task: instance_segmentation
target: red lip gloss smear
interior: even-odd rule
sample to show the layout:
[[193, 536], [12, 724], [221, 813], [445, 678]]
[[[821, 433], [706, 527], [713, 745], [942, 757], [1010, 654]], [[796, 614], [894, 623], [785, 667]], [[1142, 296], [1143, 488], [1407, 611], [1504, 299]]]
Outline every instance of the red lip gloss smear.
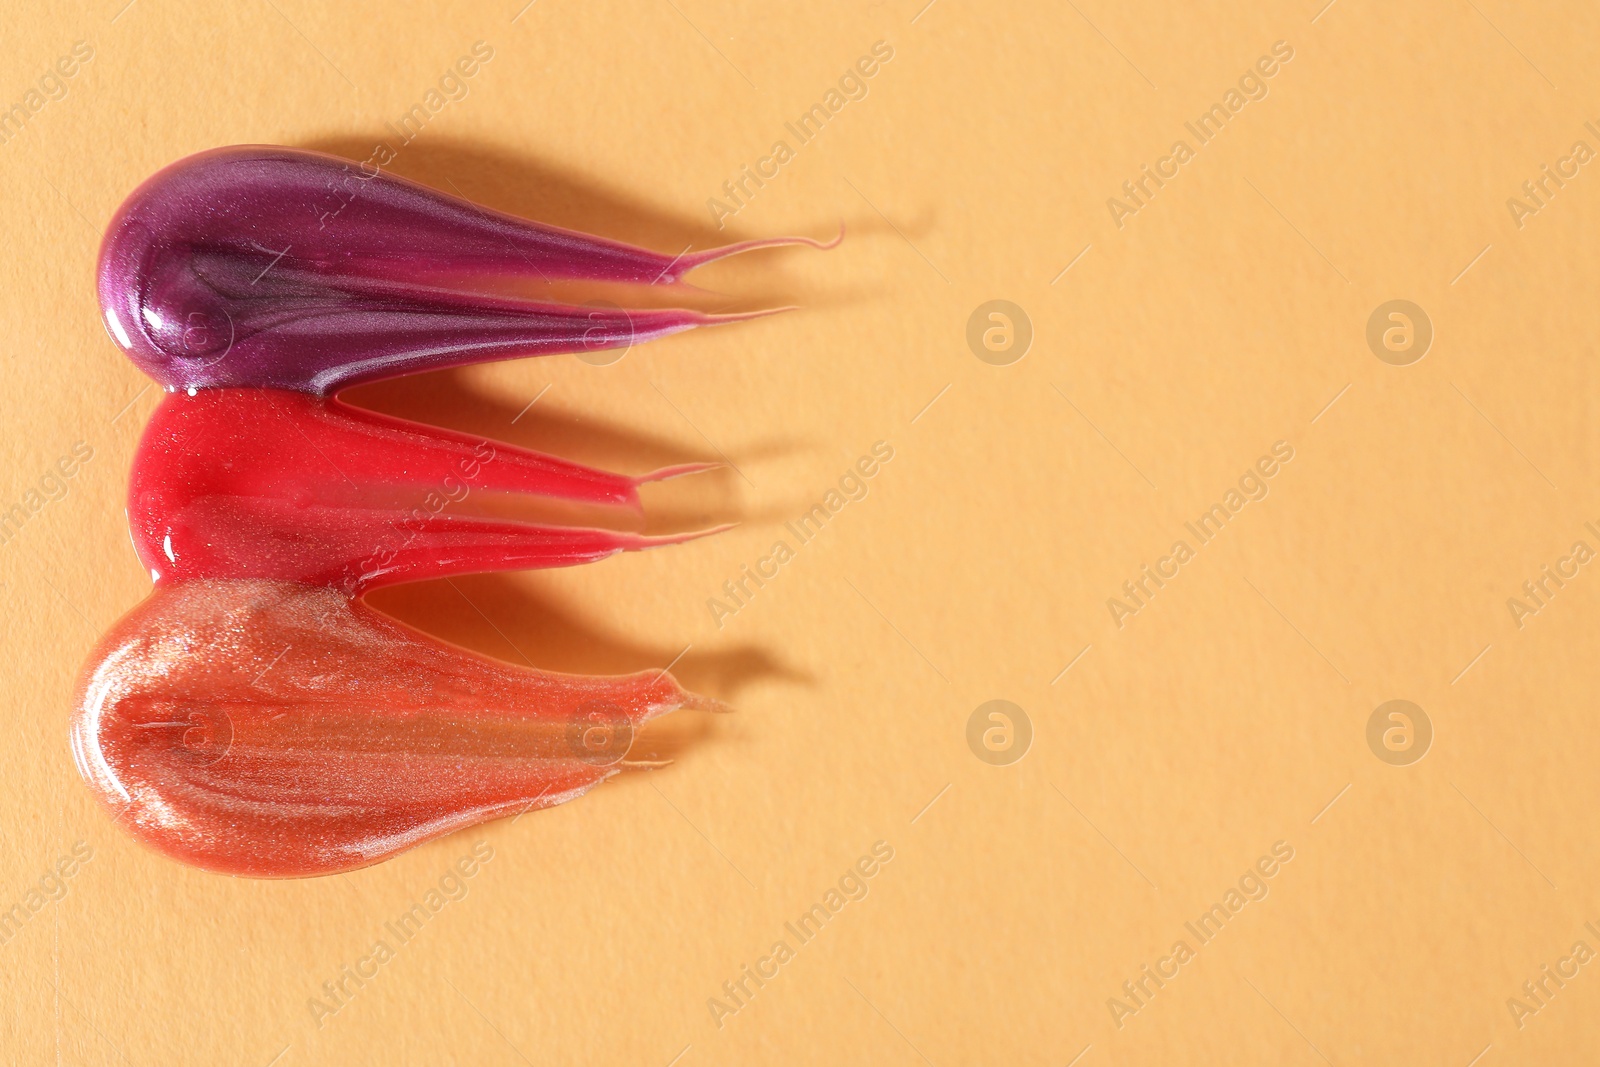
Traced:
[[716, 701], [686, 693], [665, 670], [608, 678], [556, 674], [502, 664], [419, 634], [335, 590], [282, 581], [198, 579], [160, 587], [105, 635], [80, 683], [70, 731], [75, 761], [95, 795], [134, 836], [175, 859], [221, 873], [264, 877], [335, 874], [369, 865], [434, 837], [484, 821], [573, 799], [620, 770], [637, 729], [651, 719], [679, 708], [724, 710]]
[[157, 584], [200, 578], [266, 578], [333, 586], [353, 595], [382, 585], [472, 572], [565, 566], [598, 560], [614, 553], [682, 542], [723, 529], [657, 536], [578, 526], [512, 521], [463, 513], [480, 502], [514, 494], [559, 508], [583, 509], [636, 527], [644, 518], [637, 491], [640, 484], [710, 469], [715, 464], [688, 464], [630, 478], [508, 445], [358, 409], [336, 400], [276, 389], [206, 389], [167, 394], [145, 430], [131, 472], [127, 512], [135, 550]]

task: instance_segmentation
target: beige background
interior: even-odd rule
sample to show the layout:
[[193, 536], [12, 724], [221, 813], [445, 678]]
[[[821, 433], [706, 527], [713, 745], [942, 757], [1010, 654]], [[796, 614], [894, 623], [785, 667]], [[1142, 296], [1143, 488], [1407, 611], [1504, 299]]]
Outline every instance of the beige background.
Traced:
[[[0, 509], [19, 501], [77, 440], [95, 456], [0, 552], [7, 736], [0, 776], [0, 907], [10, 907], [79, 839], [94, 856], [0, 951], [4, 1060], [19, 1063], [668, 1063], [1539, 1064], [1590, 1062], [1600, 1013], [1600, 965], [1592, 962], [1519, 1028], [1506, 1002], [1600, 923], [1594, 693], [1600, 578], [1588, 565], [1519, 630], [1505, 602], [1600, 523], [1598, 172], [1593, 162], [1519, 228], [1505, 202], [1600, 121], [1600, 17], [1590, 4], [1492, 1], [1203, 4], [733, 3], [357, 5], [255, 0], [205, 13], [167, 0], [89, 5], [23, 2], [8, 13], [0, 97], [9, 107], [80, 39], [95, 55], [0, 153], [4, 389]], [[141, 178], [191, 151], [240, 141], [309, 145], [360, 156], [479, 39], [495, 56], [398, 156], [394, 171], [506, 209], [675, 252], [745, 236], [849, 230], [839, 250], [750, 256], [696, 276], [728, 306], [804, 305], [780, 318], [674, 337], [601, 369], [565, 356], [365, 388], [358, 402], [628, 471], [725, 453], [740, 471], [651, 490], [661, 529], [743, 518], [717, 539], [565, 571], [472, 578], [387, 591], [377, 605], [447, 638], [514, 661], [595, 673], [665, 666], [741, 711], [728, 719], [689, 715], [650, 741], [677, 763], [610, 783], [577, 803], [450, 837], [349, 877], [277, 883], [223, 879], [158, 858], [112, 827], [77, 779], [65, 738], [72, 680], [96, 635], [149, 591], [125, 533], [120, 496], [139, 429], [159, 397], [102, 333], [91, 278], [101, 227]], [[896, 457], [749, 605], [718, 629], [705, 604], [879, 439]], [[1269, 488], [1119, 630], [1106, 604], [1279, 439], [1295, 450]], [[704, 204], [881, 39], [895, 58], [718, 234]], [[1121, 230], [1105, 204], [1281, 39], [1295, 58]], [[880, 839], [895, 858], [737, 1014], [716, 1025], [707, 1005]], [[1120, 1029], [1107, 1004], [1279, 840], [1295, 858]], [[346, 1007], [319, 1024], [308, 1004], [480, 840], [495, 857]], [[1408, 768], [1385, 765], [1364, 740], [1368, 716], [1388, 699], [1414, 700], [1434, 724], [1432, 751]], [[1420, 363], [1390, 367], [1366, 347], [1367, 316], [1391, 298], [1419, 303], [1437, 334]], [[995, 368], [966, 348], [967, 316], [991, 298], [1026, 308], [1036, 337], [1021, 362]], [[966, 747], [968, 715], [996, 697], [1025, 708], [1035, 739], [1020, 763], [989, 767]]]

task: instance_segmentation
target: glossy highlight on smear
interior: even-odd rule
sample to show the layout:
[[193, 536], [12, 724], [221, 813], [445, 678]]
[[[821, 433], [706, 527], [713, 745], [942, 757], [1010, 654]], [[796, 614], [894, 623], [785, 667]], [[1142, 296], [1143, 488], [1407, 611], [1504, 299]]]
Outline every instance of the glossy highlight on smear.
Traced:
[[638, 728], [677, 708], [722, 709], [717, 702], [687, 693], [663, 670], [609, 678], [556, 674], [498, 663], [420, 634], [335, 590], [268, 580], [193, 580], [159, 588], [104, 636], [82, 680], [70, 736], [79, 772], [124, 828], [170, 857], [217, 872], [268, 877], [318, 875], [356, 869], [467, 825], [573, 799], [620, 770]]
[[101, 250], [98, 284], [102, 315], [115, 345], [167, 390], [137, 447], [126, 505], [133, 545], [156, 588], [105, 635], [81, 674], [69, 733], [78, 770], [121, 827], [168, 856], [217, 872], [266, 878], [351, 871], [470, 824], [571, 800], [620, 770], [640, 726], [675, 709], [726, 710], [719, 702], [685, 692], [665, 669], [615, 677], [565, 675], [503, 664], [419, 633], [365, 606], [360, 595], [382, 585], [484, 571], [573, 565], [719, 531], [644, 536], [640, 486], [718, 466], [695, 462], [637, 475], [616, 474], [507, 444], [355, 408], [332, 395], [345, 385], [502, 358], [625, 346], [702, 325], [744, 319], [676, 309], [583, 308], [504, 295], [496, 284], [560, 279], [672, 287], [697, 266], [752, 248], [819, 242], [787, 237], [671, 256], [511, 217], [319, 152], [244, 145], [204, 152], [173, 164], [141, 185], [116, 213]]
[[513, 357], [625, 347], [703, 325], [737, 321], [772, 312], [716, 316], [690, 310], [577, 307], [488, 292], [494, 282], [578, 280], [649, 286], [672, 285], [699, 266], [752, 249], [794, 244], [833, 247], [807, 238], [775, 238], [674, 256], [517, 218], [442, 193], [378, 169], [317, 152], [269, 146], [235, 146], [189, 156], [152, 176], [122, 204], [107, 231], [98, 266], [98, 298], [109, 335], [132, 360], [168, 390], [225, 386], [258, 386], [327, 394], [349, 385], [403, 374]]

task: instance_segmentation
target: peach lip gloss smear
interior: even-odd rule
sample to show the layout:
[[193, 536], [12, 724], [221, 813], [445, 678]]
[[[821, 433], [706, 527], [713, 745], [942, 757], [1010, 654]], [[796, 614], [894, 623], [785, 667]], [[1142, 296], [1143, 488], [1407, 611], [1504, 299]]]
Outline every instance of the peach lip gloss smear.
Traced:
[[718, 703], [687, 693], [663, 670], [609, 678], [556, 674], [503, 664], [423, 636], [333, 589], [281, 581], [196, 579], [161, 587], [103, 637], [81, 682], [70, 734], [75, 761], [86, 782], [129, 832], [169, 856], [216, 872], [267, 877], [329, 874], [369, 865], [424, 841], [477, 822], [573, 799], [619, 771], [637, 730], [651, 719], [682, 707], [717, 710]]

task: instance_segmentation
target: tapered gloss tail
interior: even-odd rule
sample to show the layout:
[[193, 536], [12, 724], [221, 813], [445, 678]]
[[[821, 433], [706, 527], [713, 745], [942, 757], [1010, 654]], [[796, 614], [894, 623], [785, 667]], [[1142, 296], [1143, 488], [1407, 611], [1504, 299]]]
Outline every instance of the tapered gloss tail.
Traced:
[[[444, 515], [408, 525], [402, 546], [351, 577], [345, 584], [359, 592], [395, 583], [507, 570], [559, 568], [595, 562], [625, 551], [639, 551], [684, 543], [730, 530], [735, 524], [724, 524], [697, 531], [663, 535], [645, 535], [601, 529], [544, 525]], [[378, 519], [367, 533], [368, 540], [382, 531], [383, 520]]]
[[634, 478], [635, 485], [641, 485], [655, 483], [727, 468], [728, 464], [721, 462], [694, 462], [665, 467]]
[[845, 228], [842, 222], [836, 236], [827, 242], [800, 235], [748, 240], [680, 257], [672, 271], [665, 280], [678, 281], [686, 274], [702, 266], [752, 251], [785, 247], [803, 246], [826, 251], [838, 247], [845, 237]]
[[685, 691], [685, 701], [679, 706], [685, 710], [703, 711], [720, 714], [731, 714], [737, 711], [736, 707], [725, 702], [707, 696]]
[[[792, 309], [784, 307], [718, 315], [682, 308], [634, 309], [577, 306], [494, 298], [468, 308], [458, 296], [429, 295], [427, 299], [387, 300], [353, 308], [342, 298], [332, 298], [317, 314], [259, 323], [249, 318], [239, 328], [256, 330], [244, 344], [264, 343], [270, 337], [289, 387], [327, 396], [352, 385], [404, 375], [516, 358], [625, 349], [692, 329], [749, 321]], [[234, 373], [219, 367], [215, 373], [226, 378]], [[216, 384], [247, 385], [244, 380]]]

